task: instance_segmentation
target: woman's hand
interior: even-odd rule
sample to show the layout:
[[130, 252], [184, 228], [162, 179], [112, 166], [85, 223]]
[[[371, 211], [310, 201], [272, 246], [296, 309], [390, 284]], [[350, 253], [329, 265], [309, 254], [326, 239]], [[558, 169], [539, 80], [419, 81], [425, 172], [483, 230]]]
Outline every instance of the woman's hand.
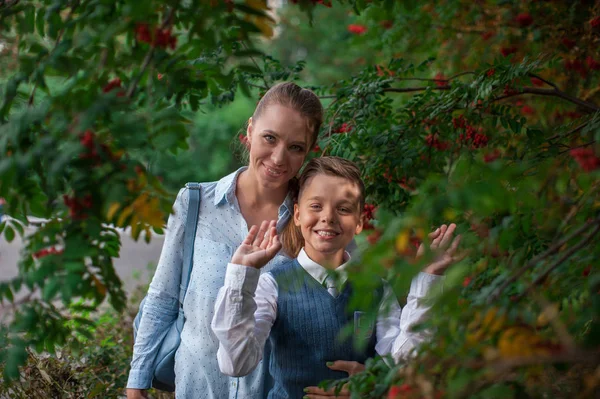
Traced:
[[[335, 389], [331, 389], [326, 391], [316, 386], [312, 386], [304, 389], [305, 394], [304, 398], [311, 399], [343, 398], [350, 398], [350, 394], [345, 385], [337, 396], [335, 393]], [[347, 361], [339, 360], [326, 365], [332, 370], [347, 372], [351, 376], [365, 370], [365, 366], [363, 364], [353, 361]]]
[[246, 238], [237, 249], [232, 258], [231, 263], [253, 267], [259, 269], [272, 260], [281, 248], [281, 244], [278, 238], [276, 228], [276, 221], [263, 221], [260, 227], [254, 226], [251, 227]]
[[[462, 237], [458, 235], [452, 240], [456, 225], [451, 223], [448, 227], [444, 224], [428, 235], [431, 240], [430, 249], [435, 252], [438, 252], [433, 262], [426, 266], [423, 270], [423, 272], [436, 275], [442, 275], [449, 266], [461, 259], [456, 253]], [[417, 252], [417, 258], [423, 255], [425, 251], [425, 245], [421, 244]]]
[[148, 395], [146, 390], [139, 389], [135, 389], [127, 388], [126, 392], [127, 394], [127, 399], [148, 399]]

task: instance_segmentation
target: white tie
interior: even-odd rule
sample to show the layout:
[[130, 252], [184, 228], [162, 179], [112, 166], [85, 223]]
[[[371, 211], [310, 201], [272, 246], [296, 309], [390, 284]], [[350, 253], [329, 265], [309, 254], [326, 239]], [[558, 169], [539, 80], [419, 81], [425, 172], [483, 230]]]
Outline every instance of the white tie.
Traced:
[[335, 298], [337, 298], [338, 294], [339, 294], [338, 291], [334, 277], [331, 274], [326, 277], [325, 282], [324, 282], [327, 288], [328, 293]]

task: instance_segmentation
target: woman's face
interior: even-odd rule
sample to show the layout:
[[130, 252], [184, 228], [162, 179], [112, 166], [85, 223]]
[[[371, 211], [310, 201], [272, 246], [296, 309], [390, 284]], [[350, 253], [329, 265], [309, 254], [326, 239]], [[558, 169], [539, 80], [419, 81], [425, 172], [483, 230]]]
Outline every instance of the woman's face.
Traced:
[[297, 174], [307, 155], [310, 136], [306, 120], [300, 113], [288, 107], [274, 104], [267, 107], [258, 120], [251, 120], [247, 130], [250, 149], [249, 171], [253, 173], [261, 186], [272, 189], [279, 188], [286, 184]]

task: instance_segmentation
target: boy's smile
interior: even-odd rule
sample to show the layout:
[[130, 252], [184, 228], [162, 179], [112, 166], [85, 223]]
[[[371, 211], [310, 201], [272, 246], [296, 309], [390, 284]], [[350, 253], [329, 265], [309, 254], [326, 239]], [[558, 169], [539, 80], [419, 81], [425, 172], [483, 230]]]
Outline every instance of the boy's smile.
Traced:
[[308, 180], [301, 191], [299, 200], [294, 209], [294, 223], [301, 228], [306, 253], [312, 260], [325, 267], [336, 268], [342, 264], [345, 248], [362, 229], [362, 220], [360, 206], [360, 188], [350, 180], [341, 177], [318, 174]]

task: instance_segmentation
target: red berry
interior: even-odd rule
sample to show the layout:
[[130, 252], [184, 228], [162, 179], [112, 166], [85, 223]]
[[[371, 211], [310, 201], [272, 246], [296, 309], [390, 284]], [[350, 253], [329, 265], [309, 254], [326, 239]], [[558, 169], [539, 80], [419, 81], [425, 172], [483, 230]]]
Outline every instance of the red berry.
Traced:
[[564, 46], [569, 50], [576, 46], [576, 41], [565, 37], [561, 41]]
[[521, 27], [525, 27], [530, 26], [533, 22], [533, 17], [528, 13], [521, 13], [516, 16], [515, 20]]
[[389, 20], [383, 20], [385, 21], [381, 21], [380, 24], [384, 29], [389, 29], [393, 27], [393, 21]]
[[600, 28], [600, 16], [598, 16], [590, 20], [590, 23], [591, 27], [595, 29], [596, 28]]
[[347, 133], [352, 131], [352, 127], [347, 123], [344, 122], [338, 129], [334, 130], [334, 133]]
[[489, 69], [486, 73], [486, 74], [488, 77], [492, 77], [495, 73], [495, 70], [496, 69], [493, 68]]
[[362, 35], [363, 34], [367, 31], [367, 27], [363, 25], [357, 24], [351, 24], [347, 26], [347, 30], [351, 33], [358, 35]]
[[448, 81], [443, 74], [444, 73], [438, 72], [435, 76], [434, 80], [435, 80], [436, 85], [439, 87], [443, 87], [448, 85]]
[[586, 63], [589, 69], [594, 70], [600, 70], [600, 62], [599, 62], [595, 60], [590, 56], [589, 55], [586, 59]]
[[484, 157], [484, 162], [489, 163], [494, 161], [499, 158], [501, 154], [499, 150], [497, 149], [496, 148], [493, 152], [485, 154]]
[[524, 115], [533, 115], [535, 114], [535, 110], [531, 107], [527, 105], [524, 105], [521, 109], [521, 113]]
[[583, 270], [582, 275], [582, 276], [587, 277], [590, 275], [592, 267], [593, 266], [589, 265]]
[[544, 83], [541, 79], [534, 77], [533, 77], [530, 79], [532, 84], [533, 85], [537, 87], [540, 87], [544, 85]]
[[489, 39], [495, 35], [495, 32], [491, 31], [486, 31], [481, 34], [482, 39], [485, 41], [489, 40]]
[[596, 156], [591, 148], [577, 148], [571, 150], [570, 154], [580, 166], [584, 171], [589, 172], [600, 168], [600, 159]]
[[513, 46], [511, 47], [502, 47], [500, 51], [503, 56], [506, 57], [511, 54], [513, 54], [517, 52], [517, 47]]
[[472, 280], [472, 277], [468, 276], [466, 277], [465, 277], [463, 281], [462, 286], [465, 287], [465, 288], [469, 286]]

